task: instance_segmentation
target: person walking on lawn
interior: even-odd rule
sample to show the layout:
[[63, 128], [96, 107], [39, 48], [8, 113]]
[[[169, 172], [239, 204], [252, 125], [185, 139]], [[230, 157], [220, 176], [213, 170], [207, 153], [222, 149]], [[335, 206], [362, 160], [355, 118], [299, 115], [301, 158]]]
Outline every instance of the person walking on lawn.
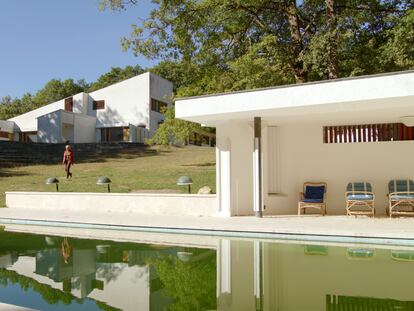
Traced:
[[70, 171], [71, 165], [75, 164], [74, 163], [74, 157], [73, 152], [70, 146], [66, 144], [65, 149], [63, 156], [62, 164], [64, 164], [66, 173], [66, 178], [68, 179], [69, 177], [72, 178], [72, 174]]

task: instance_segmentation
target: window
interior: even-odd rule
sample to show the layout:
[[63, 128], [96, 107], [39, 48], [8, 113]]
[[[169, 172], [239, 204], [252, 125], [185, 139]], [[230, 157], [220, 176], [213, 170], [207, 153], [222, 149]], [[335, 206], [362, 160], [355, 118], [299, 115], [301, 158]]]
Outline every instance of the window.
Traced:
[[168, 107], [168, 104], [164, 102], [151, 98], [151, 110], [157, 112], [161, 113], [161, 112], [164, 107]]
[[348, 143], [371, 142], [391, 141], [414, 140], [414, 127], [408, 127], [401, 123], [388, 123], [386, 124], [372, 124], [356, 125], [334, 126], [327, 126], [323, 127], [323, 139], [324, 143]]
[[101, 131], [101, 141], [104, 142], [126, 141], [130, 140], [129, 139], [129, 127], [110, 127], [108, 128], [102, 128]]
[[4, 138], [12, 140], [11, 139], [12, 133], [4, 132], [5, 131], [0, 131], [0, 138]]
[[37, 132], [20, 132], [19, 135], [19, 142], [33, 142], [32, 138], [35, 138], [37, 134]]
[[69, 97], [64, 100], [64, 110], [66, 111], [73, 112], [73, 97]]
[[93, 110], [96, 110], [105, 109], [105, 101], [103, 100], [96, 100], [98, 101], [93, 101]]

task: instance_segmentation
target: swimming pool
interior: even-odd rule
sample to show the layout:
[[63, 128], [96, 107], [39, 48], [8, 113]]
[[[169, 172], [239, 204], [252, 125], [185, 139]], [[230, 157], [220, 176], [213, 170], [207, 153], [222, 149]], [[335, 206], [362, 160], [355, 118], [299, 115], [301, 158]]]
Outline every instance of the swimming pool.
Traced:
[[121, 242], [48, 235], [36, 235], [4, 231], [0, 233], [0, 302], [41, 310], [412, 310], [414, 306], [414, 296], [411, 285], [414, 278], [414, 248], [356, 244], [338, 245], [303, 242], [288, 243], [276, 240], [229, 239], [218, 237], [206, 238], [170, 235], [167, 243], [151, 242], [148, 238], [146, 243]]

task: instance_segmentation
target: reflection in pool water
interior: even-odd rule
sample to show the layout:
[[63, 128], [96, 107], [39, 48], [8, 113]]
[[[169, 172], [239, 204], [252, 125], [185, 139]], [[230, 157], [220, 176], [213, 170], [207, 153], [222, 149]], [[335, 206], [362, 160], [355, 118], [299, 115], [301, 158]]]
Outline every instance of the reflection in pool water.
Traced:
[[204, 246], [201, 240], [196, 247], [127, 243], [22, 234], [2, 231], [0, 235], [0, 281], [3, 287], [0, 291], [1, 302], [42, 310], [414, 310], [414, 305], [411, 285], [414, 275], [414, 251], [399, 249], [386, 249], [382, 247], [345, 247], [303, 244], [286, 244], [275, 241], [230, 240], [217, 238], [210, 239]]

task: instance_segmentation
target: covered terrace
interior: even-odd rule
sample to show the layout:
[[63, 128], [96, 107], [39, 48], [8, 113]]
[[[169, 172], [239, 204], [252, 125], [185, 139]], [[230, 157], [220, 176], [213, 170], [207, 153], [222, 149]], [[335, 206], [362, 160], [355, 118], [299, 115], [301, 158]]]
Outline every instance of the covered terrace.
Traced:
[[414, 71], [401, 72], [276, 87], [179, 99], [176, 103], [176, 114], [178, 118], [199, 123], [216, 128], [217, 142], [217, 179], [218, 211], [222, 216], [274, 214], [297, 214], [298, 195], [305, 181], [322, 181], [327, 183], [327, 214], [345, 214], [344, 194], [348, 182], [361, 181], [370, 182], [373, 186], [377, 215], [385, 215], [387, 204], [388, 182], [393, 179], [414, 179], [414, 129]]

